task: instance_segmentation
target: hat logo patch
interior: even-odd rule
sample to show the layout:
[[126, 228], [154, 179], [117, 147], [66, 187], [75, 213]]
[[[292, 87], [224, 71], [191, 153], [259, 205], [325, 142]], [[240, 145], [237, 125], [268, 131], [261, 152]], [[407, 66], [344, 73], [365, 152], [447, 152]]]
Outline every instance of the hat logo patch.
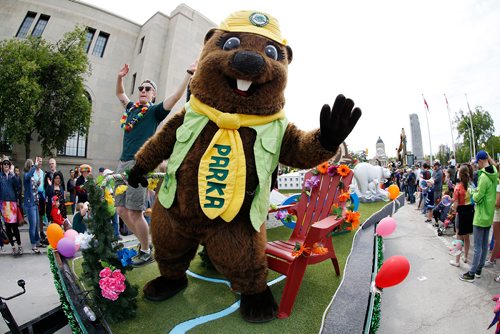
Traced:
[[263, 27], [267, 25], [269, 22], [269, 18], [265, 15], [261, 13], [254, 13], [250, 15], [249, 19], [252, 24], [259, 27]]

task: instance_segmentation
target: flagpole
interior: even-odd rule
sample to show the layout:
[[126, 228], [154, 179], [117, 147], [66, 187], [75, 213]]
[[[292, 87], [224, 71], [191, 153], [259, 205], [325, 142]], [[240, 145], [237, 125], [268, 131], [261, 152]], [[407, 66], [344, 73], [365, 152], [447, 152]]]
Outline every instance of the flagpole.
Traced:
[[469, 112], [471, 127], [471, 131], [473, 152], [473, 159], [476, 155], [476, 150], [474, 134], [473, 126], [472, 113], [468, 100], [467, 94], [465, 93], [466, 100]]
[[422, 95], [424, 101], [426, 112], [425, 111], [427, 125], [428, 131], [429, 140], [430, 152], [430, 163], [432, 167], [433, 160], [432, 149], [431, 140], [430, 129], [428, 119], [428, 115], [426, 114], [430, 112], [429, 111], [428, 105], [423, 94]]
[[456, 155], [456, 147], [454, 141], [453, 130], [452, 121], [451, 123], [450, 109], [449, 104], [445, 93], [444, 95], [447, 107], [448, 115], [450, 126], [450, 130], [451, 134], [452, 144], [454, 152], [455, 157]]

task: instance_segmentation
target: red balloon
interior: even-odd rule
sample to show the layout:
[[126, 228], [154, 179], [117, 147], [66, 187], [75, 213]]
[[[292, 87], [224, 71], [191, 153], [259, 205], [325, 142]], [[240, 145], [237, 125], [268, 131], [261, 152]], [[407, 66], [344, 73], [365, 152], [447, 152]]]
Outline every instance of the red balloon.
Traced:
[[410, 265], [408, 260], [403, 256], [397, 255], [389, 258], [384, 262], [377, 275], [375, 279], [375, 283], [376, 287], [381, 288], [385, 288], [389, 287], [394, 286], [400, 283], [406, 278], [408, 274], [410, 269]]

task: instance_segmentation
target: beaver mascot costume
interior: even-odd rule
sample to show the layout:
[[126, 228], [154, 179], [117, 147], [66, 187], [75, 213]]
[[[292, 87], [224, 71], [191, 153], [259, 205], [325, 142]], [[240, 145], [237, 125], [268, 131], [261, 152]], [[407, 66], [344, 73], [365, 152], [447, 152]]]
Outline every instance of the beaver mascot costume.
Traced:
[[[250, 322], [265, 322], [273, 319], [277, 312], [277, 305], [266, 281], [268, 270], [265, 251], [266, 241], [265, 223], [268, 210], [272, 175], [279, 163], [302, 169], [311, 168], [331, 158], [354, 127], [361, 115], [361, 110], [354, 107], [354, 102], [339, 94], [332, 107], [323, 105], [320, 115], [320, 129], [308, 132], [303, 131], [287, 121], [284, 110], [285, 100], [284, 93], [287, 81], [287, 68], [292, 60], [292, 50], [281, 36], [278, 21], [270, 15], [252, 11], [242, 11], [231, 14], [218, 28], [210, 30], [206, 35], [197, 70], [190, 84], [192, 95], [182, 111], [174, 115], [136, 154], [136, 165], [130, 170], [128, 183], [133, 187], [148, 185], [145, 176], [163, 161], [169, 159], [165, 178], [153, 208], [151, 230], [156, 259], [161, 275], [146, 284], [143, 290], [146, 298], [155, 301], [166, 300], [184, 289], [188, 283], [186, 272], [200, 244], [204, 244], [211, 260], [217, 270], [230, 280], [232, 289], [241, 293], [240, 311], [243, 318]], [[315, 113], [304, 109], [304, 113]]]

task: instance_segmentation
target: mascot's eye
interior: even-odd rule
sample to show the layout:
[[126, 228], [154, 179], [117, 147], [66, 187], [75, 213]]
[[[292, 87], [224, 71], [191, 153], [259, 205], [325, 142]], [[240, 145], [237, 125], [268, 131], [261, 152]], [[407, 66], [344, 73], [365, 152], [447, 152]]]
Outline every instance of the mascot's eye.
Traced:
[[267, 45], [264, 50], [267, 57], [271, 58], [275, 60], [278, 60], [278, 51], [274, 45]]
[[222, 49], [227, 51], [230, 50], [234, 49], [240, 46], [240, 39], [236, 37], [231, 37], [225, 42]]

